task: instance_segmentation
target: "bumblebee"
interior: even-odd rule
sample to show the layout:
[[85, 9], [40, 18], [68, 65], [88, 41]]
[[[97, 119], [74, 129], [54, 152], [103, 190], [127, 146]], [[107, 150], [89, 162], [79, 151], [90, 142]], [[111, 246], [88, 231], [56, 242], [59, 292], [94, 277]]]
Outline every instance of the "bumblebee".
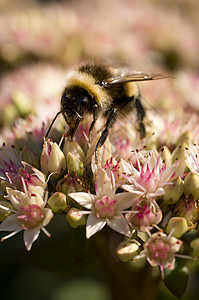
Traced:
[[90, 133], [99, 117], [104, 117], [106, 121], [105, 126], [97, 143], [95, 151], [104, 144], [110, 129], [116, 121], [118, 116], [125, 116], [134, 109], [136, 110], [137, 120], [139, 125], [139, 129], [141, 137], [145, 137], [145, 129], [143, 121], [145, 116], [145, 110], [142, 104], [142, 97], [140, 91], [136, 82], [141, 81], [161, 79], [168, 77], [161, 74], [133, 73], [124, 74], [118, 69], [106, 64], [100, 63], [89, 63], [79, 67], [78, 69], [69, 73], [67, 79], [67, 83], [63, 91], [61, 98], [61, 110], [56, 115], [51, 123], [46, 135], [47, 137], [58, 115], [62, 113], [64, 118], [69, 126], [67, 136], [72, 140], [77, 129], [80, 123], [86, 114], [91, 114], [93, 118], [89, 132]]

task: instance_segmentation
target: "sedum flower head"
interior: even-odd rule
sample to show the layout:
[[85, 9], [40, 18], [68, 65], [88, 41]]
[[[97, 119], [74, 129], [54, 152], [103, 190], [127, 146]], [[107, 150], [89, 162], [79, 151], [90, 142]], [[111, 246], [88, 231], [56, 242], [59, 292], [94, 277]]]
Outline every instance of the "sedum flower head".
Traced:
[[81, 205], [89, 210], [84, 213], [89, 215], [88, 216], [86, 227], [86, 237], [89, 238], [97, 232], [101, 230], [106, 224], [114, 230], [122, 234], [129, 236], [130, 232], [129, 227], [123, 215], [123, 210], [130, 207], [135, 200], [140, 194], [139, 192], [131, 193], [125, 192], [116, 194], [115, 180], [112, 172], [108, 175], [104, 169], [99, 169], [99, 171], [95, 184], [96, 195], [90, 193], [86, 193], [82, 192], [69, 194], [70, 198], [71, 197]]

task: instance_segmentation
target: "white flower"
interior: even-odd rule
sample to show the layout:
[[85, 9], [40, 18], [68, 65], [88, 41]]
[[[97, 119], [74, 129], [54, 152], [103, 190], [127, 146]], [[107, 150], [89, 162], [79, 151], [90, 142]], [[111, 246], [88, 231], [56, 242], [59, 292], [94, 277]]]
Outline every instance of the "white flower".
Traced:
[[166, 169], [166, 164], [162, 162], [161, 156], [156, 154], [158, 153], [152, 150], [145, 162], [143, 166], [141, 164], [137, 156], [137, 161], [138, 169], [131, 165], [131, 175], [126, 177], [131, 185], [125, 184], [122, 186], [126, 191], [134, 193], [136, 191], [140, 191], [142, 195], [148, 198], [160, 196], [164, 194], [164, 186], [168, 184], [171, 177], [175, 175], [175, 171], [179, 163], [173, 165]]
[[104, 169], [99, 169], [98, 177], [95, 183], [96, 195], [91, 194], [82, 192], [68, 194], [81, 205], [88, 209], [90, 211], [84, 211], [85, 214], [89, 214], [87, 221], [86, 228], [86, 237], [89, 238], [97, 232], [101, 230], [106, 224], [114, 230], [122, 234], [129, 236], [130, 232], [129, 227], [122, 213], [127, 211], [123, 211], [123, 210], [130, 207], [137, 198], [140, 197], [140, 192], [130, 193], [126, 192], [115, 194], [115, 181], [113, 173], [111, 171], [109, 177]]
[[14, 235], [20, 231], [24, 229], [24, 242], [28, 252], [31, 248], [33, 243], [38, 237], [41, 229], [47, 236], [51, 236], [44, 227], [49, 223], [53, 216], [52, 212], [49, 208], [45, 208], [45, 202], [42, 198], [38, 193], [33, 193], [31, 194], [26, 191], [26, 193], [8, 188], [7, 189], [8, 196], [6, 198], [10, 201], [14, 208], [13, 210], [9, 209], [6, 209], [14, 213], [9, 216], [4, 220], [0, 226], [0, 231], [12, 231], [12, 233], [2, 238], [4, 240]]

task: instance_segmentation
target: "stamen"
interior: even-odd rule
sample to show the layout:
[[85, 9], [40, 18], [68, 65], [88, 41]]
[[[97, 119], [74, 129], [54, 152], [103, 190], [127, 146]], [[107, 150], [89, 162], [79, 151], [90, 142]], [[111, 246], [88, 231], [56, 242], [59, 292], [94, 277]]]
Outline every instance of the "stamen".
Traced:
[[21, 228], [17, 230], [1, 238], [1, 241], [5, 241], [4, 240], [9, 238], [13, 236], [18, 233], [18, 232], [22, 230]]
[[0, 204], [0, 208], [1, 208], [9, 213], [10, 212], [16, 213], [16, 211], [10, 208], [8, 208]]
[[25, 182], [24, 178], [22, 176], [21, 179], [24, 191], [25, 194], [28, 194], [27, 188]]
[[49, 239], [51, 236], [51, 234], [45, 229], [46, 228], [42, 226], [41, 229], [46, 235]]

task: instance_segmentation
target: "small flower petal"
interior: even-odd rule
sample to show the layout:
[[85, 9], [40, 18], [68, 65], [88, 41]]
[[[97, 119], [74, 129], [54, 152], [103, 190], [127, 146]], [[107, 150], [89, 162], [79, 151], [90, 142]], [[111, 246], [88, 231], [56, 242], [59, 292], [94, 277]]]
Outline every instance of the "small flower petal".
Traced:
[[106, 219], [106, 222], [109, 227], [118, 232], [127, 236], [130, 236], [130, 232], [129, 227], [126, 221], [126, 220], [123, 215], [118, 215], [120, 216], [114, 216], [114, 217], [110, 219]]
[[0, 227], [0, 231], [16, 231], [20, 229], [22, 230], [22, 227], [21, 222], [17, 217], [20, 215], [18, 214], [13, 214], [8, 217], [1, 223]]
[[119, 193], [114, 195], [114, 200], [117, 200], [117, 210], [119, 210], [119, 211], [130, 207], [137, 199], [141, 197], [143, 193], [139, 191], [136, 191], [132, 192], [127, 192]]
[[25, 230], [24, 231], [24, 242], [27, 250], [30, 251], [31, 248], [34, 241], [38, 238], [40, 231], [40, 226], [38, 226], [31, 229]]
[[96, 199], [94, 198], [97, 196], [93, 195], [92, 195], [88, 193], [83, 192], [80, 192], [76, 193], [70, 193], [69, 196], [79, 203], [81, 205], [88, 209], [91, 209], [92, 207], [92, 198]]
[[90, 214], [88, 217], [86, 227], [86, 235], [87, 239], [88, 239], [97, 232], [99, 231], [105, 226], [106, 222], [105, 220], [100, 218], [100, 219], [95, 216], [97, 215], [93, 214]]

